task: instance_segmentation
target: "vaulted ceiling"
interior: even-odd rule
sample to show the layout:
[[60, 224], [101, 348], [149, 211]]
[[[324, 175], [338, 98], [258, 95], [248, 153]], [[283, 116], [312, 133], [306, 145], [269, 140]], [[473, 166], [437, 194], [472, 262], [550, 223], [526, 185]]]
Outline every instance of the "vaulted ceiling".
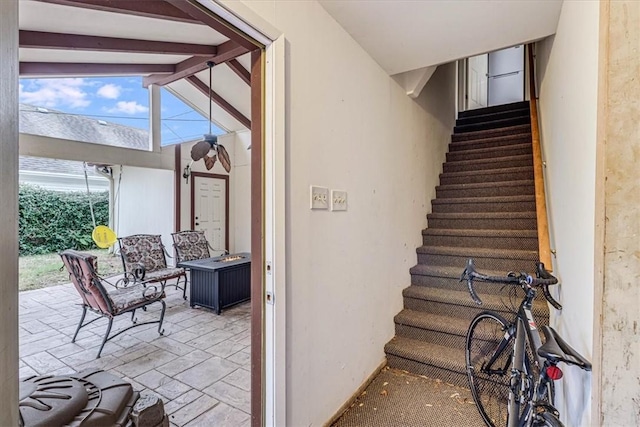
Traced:
[[351, 0], [318, 0], [324, 8], [379, 64], [388, 74], [392, 75], [448, 62], [540, 39], [555, 33], [563, 0], [380, 0], [371, 1]]
[[213, 63], [211, 93], [214, 123], [229, 132], [250, 128], [250, 103], [249, 52], [257, 47], [196, 4], [185, 0], [157, 0], [149, 1], [127, 0], [24, 0], [19, 2], [20, 51], [20, 77], [33, 77], [142, 75], [145, 86], [152, 84], [163, 86], [175, 93], [193, 107], [206, 115], [209, 109], [209, 83], [208, 62]]

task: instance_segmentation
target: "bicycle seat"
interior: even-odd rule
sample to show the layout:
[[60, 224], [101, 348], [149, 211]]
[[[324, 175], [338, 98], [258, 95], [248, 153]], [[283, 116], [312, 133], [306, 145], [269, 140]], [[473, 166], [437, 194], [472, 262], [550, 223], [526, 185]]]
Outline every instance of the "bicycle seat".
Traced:
[[538, 349], [538, 355], [550, 361], [555, 364], [559, 362], [576, 365], [587, 371], [591, 371], [591, 363], [582, 356], [562, 339], [554, 329], [548, 326], [542, 326], [542, 332], [544, 333], [546, 340], [545, 344]]

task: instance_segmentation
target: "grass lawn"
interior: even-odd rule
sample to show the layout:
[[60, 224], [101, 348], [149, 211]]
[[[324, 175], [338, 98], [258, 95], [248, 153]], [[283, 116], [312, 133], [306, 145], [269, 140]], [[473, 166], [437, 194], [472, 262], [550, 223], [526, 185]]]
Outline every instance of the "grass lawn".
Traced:
[[[70, 282], [68, 272], [64, 268], [60, 256], [56, 253], [51, 254], [24, 256], [19, 257], [19, 291], [36, 289]], [[111, 254], [106, 250], [93, 250], [85, 251], [93, 254], [98, 257], [98, 271], [101, 276], [108, 276], [122, 272], [122, 264], [120, 256], [115, 256]]]

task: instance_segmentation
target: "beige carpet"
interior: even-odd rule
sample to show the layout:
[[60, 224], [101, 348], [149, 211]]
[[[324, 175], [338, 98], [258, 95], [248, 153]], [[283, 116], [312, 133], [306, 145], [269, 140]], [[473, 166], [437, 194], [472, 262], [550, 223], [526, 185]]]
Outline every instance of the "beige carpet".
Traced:
[[386, 367], [382, 370], [348, 410], [334, 423], [332, 427], [405, 427], [422, 426], [445, 427], [449, 426], [462, 427], [480, 427], [484, 425], [473, 401], [470, 390], [425, 377]]

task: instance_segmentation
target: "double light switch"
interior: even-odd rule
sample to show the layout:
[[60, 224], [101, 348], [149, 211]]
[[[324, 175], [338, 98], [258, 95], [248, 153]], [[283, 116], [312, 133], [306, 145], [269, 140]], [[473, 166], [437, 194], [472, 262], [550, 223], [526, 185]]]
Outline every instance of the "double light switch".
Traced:
[[325, 187], [315, 186], [311, 186], [310, 191], [311, 198], [310, 203], [310, 208], [314, 210], [321, 209], [330, 209], [333, 211], [347, 211], [347, 192], [342, 190], [331, 190], [329, 193], [329, 189]]

